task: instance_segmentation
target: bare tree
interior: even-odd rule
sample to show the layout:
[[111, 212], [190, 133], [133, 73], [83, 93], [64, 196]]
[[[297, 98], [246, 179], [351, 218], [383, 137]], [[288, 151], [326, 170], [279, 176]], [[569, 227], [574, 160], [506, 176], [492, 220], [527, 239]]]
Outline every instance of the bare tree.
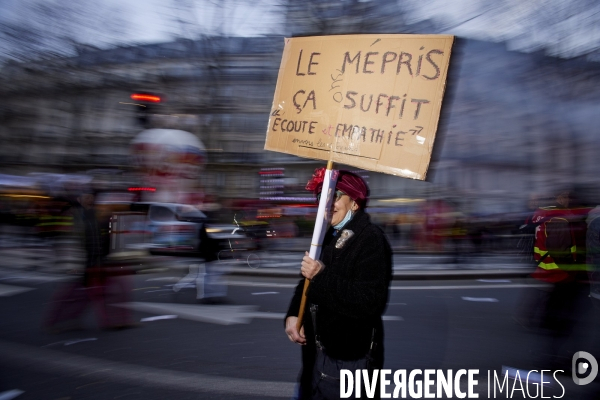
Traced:
[[279, 33], [284, 14], [281, 4], [285, 0], [172, 0], [168, 11], [173, 27], [172, 35], [176, 38], [198, 39], [205, 36], [258, 36]]
[[449, 2], [439, 1], [425, 8], [419, 0], [405, 0], [403, 6], [415, 20], [431, 19], [436, 23], [438, 32], [450, 33], [474, 39], [496, 42], [506, 42], [512, 50], [529, 52], [534, 51], [543, 51], [549, 55], [567, 58], [586, 56], [596, 60], [600, 59], [600, 3], [596, 0], [537, 0], [533, 1], [511, 0], [499, 0], [492, 2], [486, 0]]
[[77, 54], [78, 47], [87, 45], [98, 46], [118, 43], [125, 33], [128, 24], [124, 23], [122, 8], [117, 5], [110, 5], [89, 0], [70, 1], [52, 0], [27, 0], [19, 2], [13, 2], [9, 11], [0, 20], [0, 57], [5, 60], [10, 59], [20, 61], [27, 61], [43, 58], [52, 58]]
[[375, 33], [400, 33], [406, 30], [403, 11], [396, 0], [361, 1], [357, 0], [334, 1], [330, 0], [308, 0], [301, 2], [286, 0], [286, 34], [294, 36]]

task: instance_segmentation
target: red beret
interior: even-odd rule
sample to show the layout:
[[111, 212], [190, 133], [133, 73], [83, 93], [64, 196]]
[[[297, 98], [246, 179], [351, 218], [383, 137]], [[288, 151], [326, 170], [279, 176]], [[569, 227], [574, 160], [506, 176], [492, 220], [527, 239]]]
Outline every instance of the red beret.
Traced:
[[[339, 173], [335, 189], [340, 190], [346, 194], [351, 198], [362, 208], [366, 206], [369, 195], [369, 189], [365, 181], [361, 177], [356, 174], [346, 170], [339, 170]], [[321, 193], [325, 172], [325, 168], [318, 168], [315, 171], [311, 180], [307, 183], [306, 188], [316, 194]]]

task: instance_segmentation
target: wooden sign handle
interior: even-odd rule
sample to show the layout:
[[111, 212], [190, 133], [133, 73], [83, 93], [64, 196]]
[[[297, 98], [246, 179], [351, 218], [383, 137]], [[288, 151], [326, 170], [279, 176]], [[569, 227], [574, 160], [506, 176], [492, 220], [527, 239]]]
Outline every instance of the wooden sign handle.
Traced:
[[[309, 279], [305, 278], [303, 290], [297, 322], [296, 327], [299, 333], [303, 324], [304, 310], [305, 312], [306, 302], [306, 294], [310, 283]], [[327, 170], [331, 171], [333, 168], [333, 161], [329, 160], [327, 164]]]

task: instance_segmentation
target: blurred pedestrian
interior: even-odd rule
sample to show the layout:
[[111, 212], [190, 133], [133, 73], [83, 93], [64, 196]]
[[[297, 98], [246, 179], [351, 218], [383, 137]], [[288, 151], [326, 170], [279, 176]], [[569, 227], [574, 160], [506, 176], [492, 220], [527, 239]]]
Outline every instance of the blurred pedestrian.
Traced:
[[211, 304], [221, 303], [227, 295], [227, 284], [223, 276], [225, 273], [223, 265], [218, 263], [219, 242], [207, 233], [206, 225], [204, 222], [200, 228], [198, 251], [191, 256], [200, 258], [189, 265], [189, 272], [173, 286], [173, 291], [177, 293], [182, 289], [188, 287], [196, 287], [196, 298], [200, 303]]
[[533, 219], [539, 206], [539, 200], [537, 195], [532, 194], [527, 204], [528, 210], [522, 225], [518, 227], [519, 239], [517, 246], [520, 261], [535, 266], [534, 257], [534, 250], [535, 234], [536, 228], [539, 222], [533, 222]]
[[[314, 260], [306, 253], [302, 262], [301, 273], [310, 283], [306, 296], [306, 306], [300, 332], [297, 325], [304, 283], [302, 279], [296, 288], [285, 318], [285, 331], [290, 341], [302, 345], [302, 369], [300, 375], [300, 391], [298, 399], [318, 399], [339, 398], [339, 371], [329, 371], [325, 365], [328, 359], [341, 368], [355, 369], [360, 368], [374, 369], [383, 367], [384, 357], [382, 316], [386, 308], [392, 269], [392, 255], [391, 248], [382, 230], [371, 222], [369, 216], [365, 211], [369, 193], [367, 185], [362, 178], [351, 172], [341, 170], [337, 181], [331, 213], [331, 225], [326, 234], [319, 260]], [[323, 170], [317, 170], [306, 188], [321, 195]], [[328, 375], [335, 380], [323, 379], [323, 375]]]
[[600, 308], [600, 204], [590, 211], [586, 221], [588, 226], [587, 229], [586, 239], [587, 263], [589, 270], [591, 289], [591, 295], [592, 301], [596, 308]]
[[586, 234], [587, 226], [585, 220], [590, 208], [580, 207], [574, 194], [569, 188], [557, 191], [554, 205], [547, 207], [540, 207], [535, 213], [531, 223], [537, 224], [535, 230], [534, 259], [537, 265], [532, 277], [549, 285], [545, 288], [538, 289], [537, 298], [530, 305], [529, 321], [521, 321], [528, 326], [541, 329], [540, 333], [548, 334], [548, 340], [542, 342], [541, 357], [548, 366], [565, 369], [565, 365], [561, 365], [563, 345], [573, 332], [574, 328], [581, 318], [589, 304], [588, 297], [589, 290], [586, 260]]
[[[540, 200], [537, 195], [532, 194], [527, 204], [528, 212], [522, 224], [518, 227], [519, 240], [517, 244], [517, 250], [520, 261], [528, 265], [534, 271], [537, 266], [537, 263], [534, 258], [534, 247], [536, 236], [536, 229], [542, 219], [536, 217], [536, 222], [533, 221], [540, 205]], [[541, 293], [539, 289], [530, 287], [523, 289], [516, 307], [516, 313], [514, 318], [517, 323], [527, 328], [533, 327], [535, 323], [535, 318], [539, 311]]]
[[38, 235], [45, 247], [50, 250], [54, 264], [58, 264], [62, 251], [62, 242], [67, 235], [72, 231], [73, 225], [73, 217], [64, 212], [69, 208], [66, 202], [56, 198], [51, 198], [41, 203], [40, 213], [36, 227]]
[[99, 326], [104, 329], [112, 327], [107, 310], [105, 299], [106, 278], [104, 268], [104, 249], [101, 232], [95, 209], [95, 197], [91, 189], [82, 189], [68, 213], [73, 217], [73, 236], [78, 242], [85, 255], [84, 267], [80, 278], [68, 283], [58, 290], [51, 301], [50, 308], [44, 323], [45, 328], [51, 331], [59, 331], [81, 328], [81, 318], [84, 312], [91, 303], [97, 315]]

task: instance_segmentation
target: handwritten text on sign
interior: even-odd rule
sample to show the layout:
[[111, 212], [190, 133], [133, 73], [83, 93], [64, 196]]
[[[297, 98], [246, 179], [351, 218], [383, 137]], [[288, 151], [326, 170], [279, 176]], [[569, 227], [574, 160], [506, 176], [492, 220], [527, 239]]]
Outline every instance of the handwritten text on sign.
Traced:
[[453, 37], [436, 35], [350, 35], [286, 39], [267, 135], [265, 149], [293, 154], [303, 157], [334, 161], [366, 169], [424, 180], [429, 163], [439, 117]]

